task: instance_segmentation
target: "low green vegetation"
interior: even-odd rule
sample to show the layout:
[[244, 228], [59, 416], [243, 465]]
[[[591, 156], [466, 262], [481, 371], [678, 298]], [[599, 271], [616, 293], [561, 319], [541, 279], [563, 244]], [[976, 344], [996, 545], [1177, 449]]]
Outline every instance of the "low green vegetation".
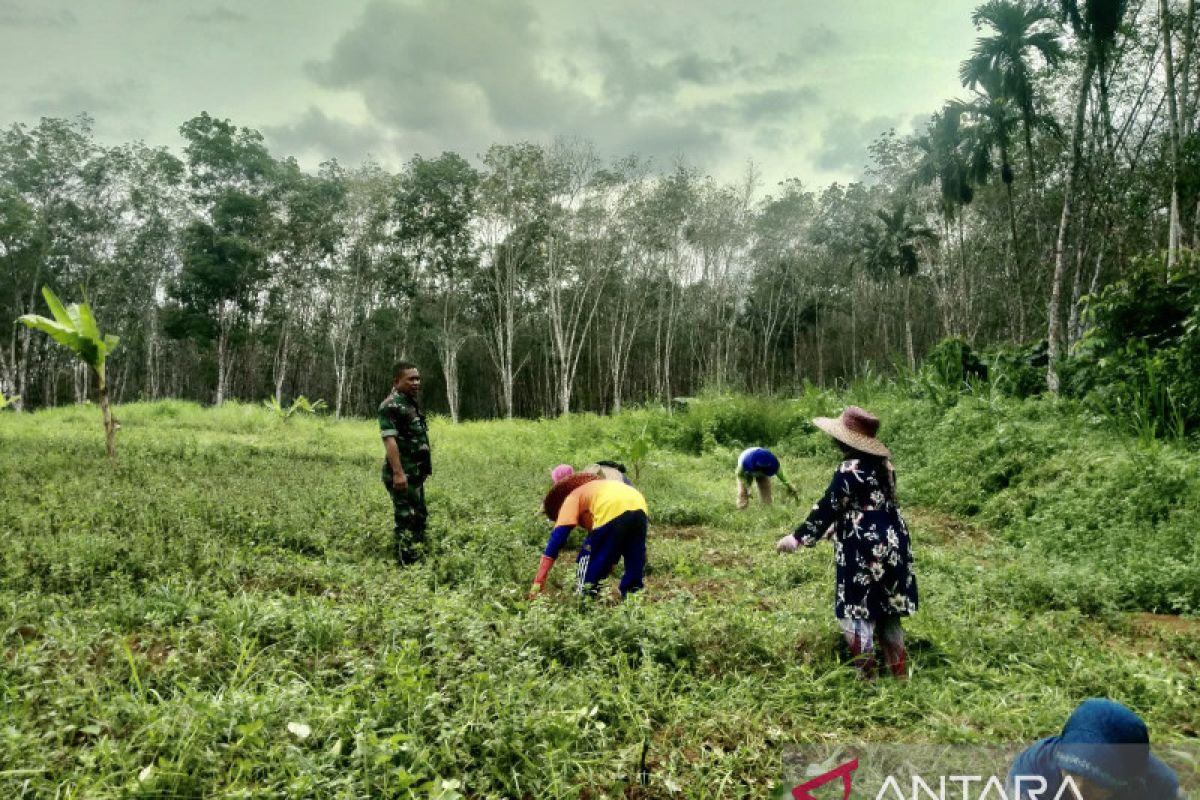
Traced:
[[[981, 389], [950, 402], [864, 383], [849, 398], [811, 390], [796, 399], [704, 398], [675, 413], [637, 409], [610, 419], [582, 414], [554, 421], [434, 422], [435, 474], [428, 487], [434, 553], [422, 564], [399, 571], [387, 557], [391, 506], [377, 479], [382, 450], [373, 424], [297, 414], [286, 426], [262, 406], [228, 404], [211, 410], [178, 401], [122, 405], [122, 452], [107, 470], [93, 411], [79, 407], [0, 416], [0, 647], [0, 797], [323, 797], [710, 798], [767, 796], [789, 744], [841, 740], [1023, 743], [1053, 731], [1084, 696], [1108, 695], [1137, 709], [1160, 741], [1200, 735], [1200, 626], [1187, 616], [1200, 609], [1200, 463], [1186, 442], [1131, 437], [1079, 402], [1016, 399]], [[806, 420], [850, 401], [879, 413], [899, 470], [901, 496], [914, 537], [923, 608], [908, 624], [913, 680], [860, 683], [845, 664], [832, 616], [832, 557], [828, 545], [783, 558], [772, 547], [826, 485], [837, 452]], [[548, 597], [531, 603], [524, 596], [549, 527], [537, 514], [549, 467], [563, 461], [579, 464], [636, 452], [652, 519], [647, 591], [628, 602], [581, 605], [563, 590], [573, 570], [564, 562], [551, 574]], [[735, 512], [733, 466], [737, 450], [750, 443], [775, 446], [805, 501]]]
[[291, 404], [286, 406], [280, 403], [279, 398], [273, 397], [263, 401], [263, 405], [274, 418], [286, 424], [294, 415], [316, 415], [328, 408], [324, 400], [309, 401], [305, 396], [301, 395], [294, 400]]

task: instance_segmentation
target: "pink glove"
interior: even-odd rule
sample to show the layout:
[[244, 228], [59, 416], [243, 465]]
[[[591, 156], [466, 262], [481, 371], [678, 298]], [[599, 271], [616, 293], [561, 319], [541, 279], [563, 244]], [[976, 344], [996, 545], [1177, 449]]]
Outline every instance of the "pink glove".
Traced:
[[796, 551], [799, 545], [798, 541], [793, 534], [789, 534], [781, 538], [777, 543], [776, 548], [779, 553], [790, 553]]
[[527, 598], [532, 599], [541, 593], [544, 589], [544, 585], [551, 567], [555, 564], [555, 559], [542, 555], [540, 559], [538, 572], [534, 580]]

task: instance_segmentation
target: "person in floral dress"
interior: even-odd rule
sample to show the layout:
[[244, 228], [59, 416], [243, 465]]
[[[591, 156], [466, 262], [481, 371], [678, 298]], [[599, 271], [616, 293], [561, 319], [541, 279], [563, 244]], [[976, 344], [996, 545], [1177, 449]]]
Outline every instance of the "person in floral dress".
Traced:
[[880, 423], [877, 417], [853, 405], [845, 409], [839, 418], [816, 418], [813, 424], [833, 437], [840, 446], [844, 457], [825, 493], [804, 522], [777, 543], [779, 552], [792, 553], [800, 546], [813, 547], [824, 538], [832, 539], [836, 568], [835, 613], [857, 666], [864, 677], [873, 677], [876, 668], [875, 649], [877, 643], [892, 674], [902, 679], [907, 676], [906, 652], [901, 618], [917, 611], [918, 597], [910, 537], [896, 501], [895, 476], [888, 449], [876, 437]]

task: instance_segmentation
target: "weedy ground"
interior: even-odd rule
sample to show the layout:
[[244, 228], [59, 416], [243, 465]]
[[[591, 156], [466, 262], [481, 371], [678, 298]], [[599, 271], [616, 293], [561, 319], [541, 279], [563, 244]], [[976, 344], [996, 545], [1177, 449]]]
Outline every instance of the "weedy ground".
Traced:
[[[917, 559], [923, 606], [908, 624], [912, 680], [860, 683], [845, 664], [832, 614], [832, 556], [828, 545], [782, 558], [772, 547], [823, 490], [838, 457], [827, 441], [800, 422], [841, 402], [828, 395], [769, 406], [738, 398], [687, 413], [635, 412], [619, 417], [432, 425], [436, 472], [428, 486], [434, 552], [420, 565], [399, 570], [388, 558], [390, 504], [378, 478], [382, 452], [374, 423], [298, 417], [284, 423], [252, 405], [205, 409], [178, 402], [123, 405], [116, 465], [105, 461], [98, 410], [87, 406], [0, 417], [0, 797], [316, 797], [711, 798], [768, 796], [789, 745], [843, 740], [889, 742], [1025, 742], [1055, 732], [1079, 699], [1100, 694], [1122, 700], [1144, 716], [1159, 742], [1200, 736], [1200, 627], [1186, 615], [1200, 607], [1200, 473], [1194, 449], [1127, 442], [1072, 409], [1041, 402], [1010, 404], [969, 398], [949, 410], [880, 395], [866, 398], [888, 421]], [[629, 438], [648, 431], [656, 440], [637, 481], [652, 509], [647, 591], [630, 601], [581, 604], [564, 589], [574, 572], [567, 554], [551, 576], [549, 596], [532, 603], [524, 599], [549, 527], [537, 513], [550, 466], [611, 456]], [[795, 479], [802, 501], [734, 511], [733, 458], [750, 433], [732, 429], [754, 414], [774, 415], [770, 437]]]

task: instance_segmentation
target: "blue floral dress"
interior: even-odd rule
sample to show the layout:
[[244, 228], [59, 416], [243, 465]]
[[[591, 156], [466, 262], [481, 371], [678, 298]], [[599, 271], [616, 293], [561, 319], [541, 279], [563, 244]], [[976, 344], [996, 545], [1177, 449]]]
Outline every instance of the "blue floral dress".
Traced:
[[812, 547], [824, 538], [832, 538], [836, 568], [835, 615], [840, 619], [878, 619], [888, 616], [906, 616], [915, 612], [918, 604], [917, 582], [913, 570], [910, 536], [888, 486], [894, 486], [894, 474], [891, 463], [884, 459], [848, 459], [839, 466], [826, 492], [794, 534], [801, 546]]

